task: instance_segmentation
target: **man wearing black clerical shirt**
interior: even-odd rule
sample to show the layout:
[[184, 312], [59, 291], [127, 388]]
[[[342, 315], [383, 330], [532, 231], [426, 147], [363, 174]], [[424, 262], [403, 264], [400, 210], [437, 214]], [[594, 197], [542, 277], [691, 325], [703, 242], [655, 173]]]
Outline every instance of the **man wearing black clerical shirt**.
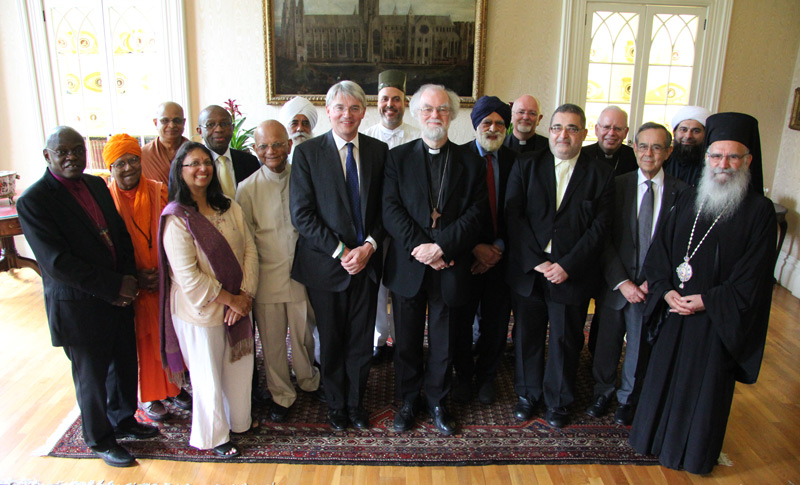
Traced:
[[513, 102], [511, 112], [512, 133], [508, 134], [503, 143], [504, 146], [518, 153], [524, 153], [531, 152], [540, 153], [548, 150], [548, 138], [536, 133], [536, 129], [543, 117], [539, 102], [534, 96], [528, 95], [523, 95]]
[[637, 169], [636, 157], [634, 151], [631, 147], [624, 144], [627, 135], [629, 131], [627, 113], [617, 106], [609, 106], [602, 110], [595, 124], [595, 134], [597, 138], [597, 142], [582, 148], [582, 153], [591, 157], [594, 161], [606, 164], [612, 168], [615, 176], [634, 171]]

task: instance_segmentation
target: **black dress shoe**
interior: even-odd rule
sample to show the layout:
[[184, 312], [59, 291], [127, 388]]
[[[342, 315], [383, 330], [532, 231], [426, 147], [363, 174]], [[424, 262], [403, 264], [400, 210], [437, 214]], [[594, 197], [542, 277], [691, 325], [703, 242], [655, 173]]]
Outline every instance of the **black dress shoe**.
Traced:
[[278, 404], [273, 401], [270, 406], [270, 419], [274, 422], [278, 423], [282, 423], [286, 421], [289, 412], [289, 408], [282, 406]]
[[567, 424], [568, 418], [568, 412], [566, 407], [558, 407], [554, 408], [548, 407], [546, 412], [545, 421], [551, 426], [557, 428], [563, 428]]
[[630, 404], [621, 404], [617, 409], [614, 416], [614, 421], [618, 424], [626, 426], [630, 426], [632, 423], [634, 415], [634, 407]]
[[329, 409], [327, 414], [328, 422], [332, 429], [336, 431], [340, 431], [347, 428], [348, 421], [348, 417], [347, 413], [345, 409]]
[[313, 398], [322, 403], [327, 403], [327, 399], [324, 388], [321, 383], [317, 389], [308, 393], [313, 397]]
[[609, 398], [604, 395], [599, 395], [595, 397], [593, 404], [589, 406], [586, 410], [586, 414], [593, 417], [597, 418], [601, 418], [607, 414], [609, 406]]
[[251, 402], [256, 405], [263, 406], [271, 406], [272, 401], [272, 397], [270, 393], [261, 389], [253, 388], [251, 392]]
[[535, 402], [532, 401], [524, 397], [518, 396], [518, 401], [513, 410], [513, 414], [516, 419], [520, 421], [525, 421], [530, 420], [534, 413]]
[[369, 429], [369, 419], [368, 415], [365, 410], [361, 406], [356, 408], [348, 410], [348, 415], [350, 422], [354, 428], [361, 430], [365, 430]]
[[135, 422], [135, 423], [122, 426], [115, 429], [115, 437], [119, 439], [122, 438], [145, 439], [154, 437], [159, 434], [159, 429], [158, 427]]
[[444, 436], [452, 436], [456, 431], [456, 423], [453, 417], [449, 413], [443, 405], [431, 407], [430, 412], [433, 418], [433, 424]]
[[414, 401], [404, 401], [400, 409], [395, 414], [393, 427], [396, 432], [404, 432], [414, 427], [416, 411]]
[[167, 399], [178, 407], [184, 410], [190, 411], [192, 408], [192, 397], [185, 389], [181, 389], [180, 393], [176, 396], [167, 398]]
[[115, 442], [113, 444], [106, 446], [99, 446], [91, 448], [93, 453], [104, 461], [108, 465], [116, 467], [128, 467], [136, 464], [135, 458], [124, 448]]
[[478, 394], [478, 398], [479, 402], [483, 404], [490, 405], [494, 403], [496, 394], [494, 386], [493, 381], [486, 381], [479, 387]]

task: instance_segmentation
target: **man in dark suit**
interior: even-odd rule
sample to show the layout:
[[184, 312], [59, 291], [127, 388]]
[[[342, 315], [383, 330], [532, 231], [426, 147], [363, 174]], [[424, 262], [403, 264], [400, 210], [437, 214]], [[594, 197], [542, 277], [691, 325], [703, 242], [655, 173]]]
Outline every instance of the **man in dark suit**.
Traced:
[[615, 422], [624, 425], [631, 425], [638, 391], [635, 381], [642, 378], [646, 362], [639, 360], [644, 301], [648, 294], [648, 285], [642, 270], [652, 236], [663, 223], [674, 204], [677, 196], [688, 185], [663, 171], [661, 167], [672, 151], [670, 131], [662, 125], [650, 122], [641, 126], [635, 135], [635, 146], [639, 170], [618, 176], [615, 180], [615, 205], [612, 227], [603, 256], [604, 289], [598, 302], [596, 312], [604, 321], [598, 332], [598, 340], [593, 362], [593, 374], [595, 383], [593, 404], [585, 411], [591, 416], [599, 418], [606, 414], [616, 382], [616, 372], [622, 350], [623, 340], [627, 341], [620, 386], [616, 394], [619, 405], [615, 414]]
[[366, 97], [361, 87], [351, 81], [342, 81], [331, 87], [326, 95], [326, 110], [331, 122], [332, 131], [306, 141], [295, 150], [290, 181], [291, 218], [299, 234], [292, 269], [292, 278], [306, 285], [310, 302], [315, 312], [320, 336], [321, 375], [327, 398], [329, 423], [334, 430], [343, 430], [349, 422], [357, 429], [369, 428], [369, 419], [362, 402], [371, 362], [378, 286], [382, 270], [381, 248], [376, 242], [385, 240], [381, 215], [381, 197], [384, 165], [388, 149], [386, 144], [357, 132], [365, 113]]
[[158, 434], [158, 428], [138, 423], [134, 417], [137, 406], [137, 361], [132, 302], [137, 294], [136, 268], [132, 243], [104, 181], [100, 178], [83, 174], [86, 164], [86, 151], [84, 139], [71, 127], [57, 127], [48, 138], [43, 154], [48, 166], [44, 176], [25, 191], [18, 201], [17, 209], [24, 234], [37, 259], [43, 280], [45, 302], [53, 345], [62, 347], [71, 362], [77, 400], [81, 413], [84, 440], [96, 455], [112, 466], [129, 466], [135, 464], [134, 457], [117, 443], [116, 437], [149, 438]]
[[[395, 416], [394, 429], [400, 432], [413, 428], [423, 382], [427, 404], [436, 426], [443, 435], [452, 435], [456, 429], [455, 421], [446, 409], [444, 401], [450, 389], [450, 368], [452, 352], [450, 334], [455, 315], [453, 309], [466, 303], [469, 296], [471, 254], [485, 225], [483, 218], [489, 217], [485, 165], [475, 153], [448, 140], [447, 131], [451, 121], [458, 114], [459, 98], [454, 92], [439, 85], [423, 85], [410, 100], [411, 113], [420, 121], [422, 139], [396, 147], [390, 153], [387, 164], [383, 213], [384, 223], [392, 239], [388, 248], [384, 283], [391, 291], [396, 313], [395, 328], [395, 382], [403, 403]], [[427, 362], [423, 360], [426, 308], [428, 315], [428, 344]]]
[[214, 158], [215, 167], [224, 193], [231, 199], [235, 199], [236, 188], [238, 184], [260, 168], [260, 164], [257, 158], [251, 154], [230, 148], [230, 144], [233, 134], [233, 125], [230, 113], [222, 107], [215, 105], [211, 105], [202, 110], [199, 116], [199, 126], [195, 129], [202, 137], [205, 145], [210, 149]]
[[[472, 394], [471, 381], [475, 375], [479, 401], [484, 404], [493, 404], [495, 397], [494, 384], [498, 363], [506, 344], [511, 306], [509, 290], [505, 280], [505, 256], [507, 235], [503, 209], [508, 177], [516, 156], [512, 150], [502, 145], [507, 127], [511, 117], [511, 110], [508, 104], [493, 96], [483, 96], [477, 100], [471, 112], [472, 124], [476, 131], [476, 140], [464, 145], [480, 156], [486, 168], [486, 181], [491, 217], [486, 219], [479, 242], [472, 250], [472, 258], [469, 302], [455, 310], [457, 316], [453, 331], [453, 364], [456, 379], [453, 389], [453, 399], [464, 402], [470, 400]], [[479, 335], [476, 346], [477, 364], [473, 358], [472, 348], [473, 336], [472, 328], [475, 315], [479, 314]]]
[[627, 113], [617, 106], [609, 106], [602, 110], [595, 124], [595, 134], [598, 142], [582, 147], [582, 153], [598, 163], [604, 163], [611, 167], [615, 176], [637, 170], [637, 163], [636, 156], [632, 148], [624, 144], [627, 135], [629, 131]]
[[[597, 257], [601, 253], [613, 213], [613, 172], [607, 165], [594, 163], [579, 153], [587, 132], [583, 110], [576, 105], [566, 104], [556, 109], [550, 121], [550, 152], [531, 158], [520, 156], [513, 167], [508, 181], [505, 212], [509, 238], [507, 281], [512, 290], [512, 302], [515, 318], [515, 342], [516, 360], [515, 389], [519, 397], [513, 413], [518, 420], [531, 419], [536, 401], [542, 398], [547, 409], [545, 419], [552, 427], [564, 427], [568, 418], [567, 406], [572, 404], [579, 356], [584, 340], [583, 330], [590, 298], [599, 275]], [[549, 320], [549, 350], [546, 365], [544, 355]]]
[[548, 138], [536, 133], [536, 129], [543, 117], [538, 100], [534, 97], [530, 95], [522, 95], [512, 104], [512, 111], [511, 122], [513, 126], [512, 133], [507, 135], [504, 141], [503, 145], [518, 153], [526, 153], [530, 152], [541, 153], [548, 150]]

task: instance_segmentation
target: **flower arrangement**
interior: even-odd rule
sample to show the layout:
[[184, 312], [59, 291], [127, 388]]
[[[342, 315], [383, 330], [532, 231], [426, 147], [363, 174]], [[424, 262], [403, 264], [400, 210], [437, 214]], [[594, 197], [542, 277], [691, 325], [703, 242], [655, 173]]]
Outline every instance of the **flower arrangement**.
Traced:
[[233, 135], [230, 144], [230, 148], [238, 150], [249, 151], [254, 143], [254, 136], [255, 126], [245, 130], [242, 126], [247, 117], [243, 116], [235, 99], [228, 99], [224, 104], [226, 110], [230, 113], [233, 125]]

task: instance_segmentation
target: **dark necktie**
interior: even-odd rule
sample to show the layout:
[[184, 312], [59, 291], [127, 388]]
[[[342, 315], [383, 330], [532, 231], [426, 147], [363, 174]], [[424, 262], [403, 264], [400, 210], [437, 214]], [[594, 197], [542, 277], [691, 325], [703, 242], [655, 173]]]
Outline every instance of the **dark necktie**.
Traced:
[[364, 242], [363, 233], [363, 226], [361, 218], [361, 207], [359, 191], [359, 184], [358, 173], [353, 153], [353, 143], [346, 143], [347, 148], [346, 165], [346, 184], [354, 223], [356, 230], [358, 243], [359, 247]]
[[487, 173], [486, 178], [488, 189], [488, 194], [489, 202], [492, 218], [494, 234], [496, 237], [497, 233], [497, 201], [493, 165], [493, 157], [491, 153], [487, 153], [486, 157], [487, 163]]
[[638, 253], [637, 276], [641, 273], [645, 258], [648, 251], [651, 240], [654, 205], [654, 198], [653, 183], [650, 179], [645, 182], [647, 188], [643, 196], [639, 211], [637, 223], [638, 229]]

